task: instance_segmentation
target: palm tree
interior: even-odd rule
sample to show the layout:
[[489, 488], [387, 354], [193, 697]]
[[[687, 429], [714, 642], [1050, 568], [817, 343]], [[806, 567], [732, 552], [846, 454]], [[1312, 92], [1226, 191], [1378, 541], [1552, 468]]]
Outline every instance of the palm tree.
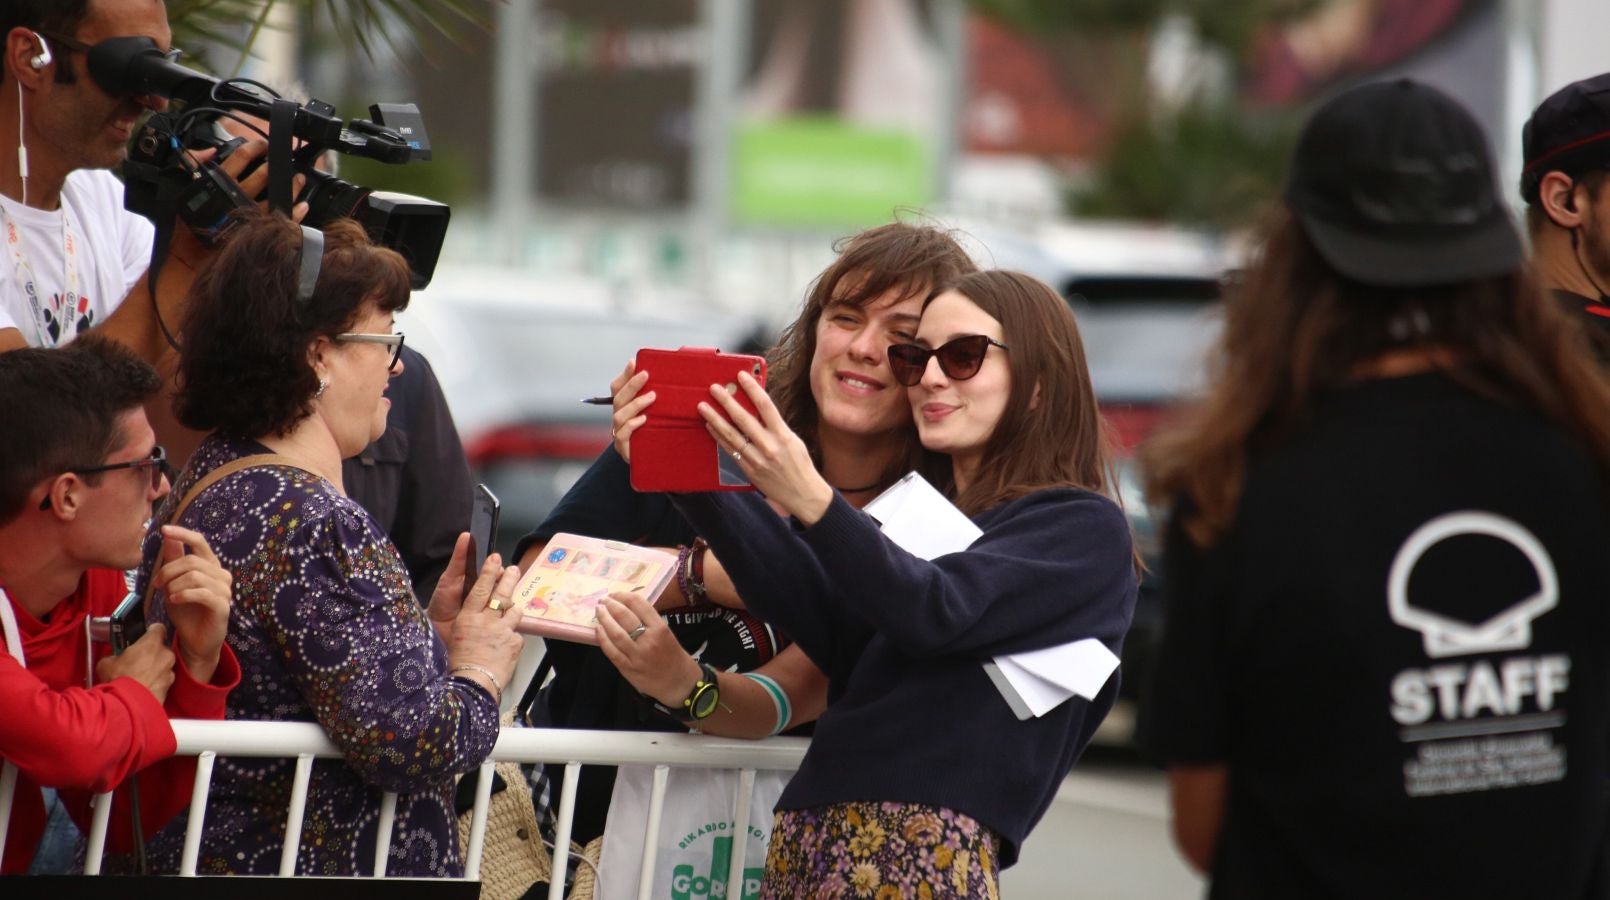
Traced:
[[[486, 28], [490, 19], [486, 11], [495, 0], [165, 0], [176, 46], [219, 46], [235, 49], [243, 61], [276, 8], [289, 8], [299, 15], [316, 16], [321, 9], [331, 24], [330, 32], [346, 45], [360, 50], [373, 59], [377, 38], [395, 53], [433, 33], [455, 41], [464, 27]], [[241, 30], [244, 23], [249, 26], [243, 36]]]

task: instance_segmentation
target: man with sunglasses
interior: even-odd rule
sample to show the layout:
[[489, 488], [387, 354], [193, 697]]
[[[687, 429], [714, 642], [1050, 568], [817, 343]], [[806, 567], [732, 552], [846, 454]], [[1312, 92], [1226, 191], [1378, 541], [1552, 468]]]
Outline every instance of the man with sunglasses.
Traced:
[[[162, 453], [142, 407], [162, 384], [155, 370], [116, 342], [92, 335], [59, 349], [28, 348], [0, 355], [0, 519], [0, 619], [7, 653], [0, 653], [0, 757], [16, 769], [16, 787], [0, 874], [27, 872], [54, 804], [86, 826], [91, 792], [111, 790], [141, 772], [141, 829], [149, 834], [187, 805], [194, 760], [185, 758], [152, 766], [174, 753], [175, 739], [167, 717], [222, 719], [226, 695], [239, 681], [239, 665], [225, 644], [232, 580], [201, 535], [185, 529], [165, 529], [164, 560], [157, 577], [175, 633], [155, 624], [117, 656], [106, 644], [90, 640], [86, 621], [108, 616], [130, 594], [123, 572], [138, 565], [151, 504], [169, 492]], [[113, 853], [131, 846], [129, 807], [120, 800], [114, 804], [108, 842]]]

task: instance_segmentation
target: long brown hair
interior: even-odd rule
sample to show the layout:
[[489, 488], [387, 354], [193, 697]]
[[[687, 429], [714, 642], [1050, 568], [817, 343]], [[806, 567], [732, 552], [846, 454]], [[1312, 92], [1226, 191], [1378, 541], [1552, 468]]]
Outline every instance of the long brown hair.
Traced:
[[[1052, 288], [1027, 274], [998, 270], [966, 274], [944, 288], [964, 296], [1001, 324], [1012, 385], [1006, 407], [987, 442], [974, 481], [955, 500], [957, 507], [970, 516], [1008, 500], [1050, 487], [1078, 487], [1110, 495], [1114, 493], [1110, 442], [1097, 403], [1079, 330], [1068, 304]], [[944, 492], [954, 496], [954, 479], [947, 470], [941, 481]]]
[[[975, 269], [974, 263], [948, 231], [933, 227], [897, 222], [867, 229], [836, 243], [837, 259], [813, 281], [799, 316], [784, 330], [777, 345], [768, 354], [768, 392], [788, 425], [805, 443], [819, 469], [821, 464], [818, 435], [819, 411], [810, 386], [810, 365], [816, 349], [817, 326], [829, 303], [843, 303], [858, 309], [894, 290], [901, 299], [917, 296], [930, 299], [942, 286]], [[878, 484], [889, 484], [914, 468], [931, 469], [913, 426], [908, 424], [902, 435], [903, 446]]]
[[1534, 409], [1581, 439], [1600, 464], [1610, 470], [1610, 387], [1597, 367], [1581, 328], [1544, 295], [1530, 272], [1425, 288], [1388, 289], [1361, 284], [1341, 276], [1323, 259], [1284, 205], [1272, 213], [1262, 228], [1259, 254], [1243, 286], [1226, 298], [1224, 331], [1210, 364], [1211, 385], [1204, 399], [1142, 447], [1149, 497], [1156, 503], [1188, 498], [1192, 511], [1183, 524], [1194, 543], [1210, 546], [1228, 526], [1239, 503], [1249, 452], [1276, 443], [1302, 424], [1323, 394], [1356, 380], [1358, 366], [1396, 348], [1415, 346], [1444, 351], [1453, 361], [1445, 373], [1473, 391], [1514, 406]]

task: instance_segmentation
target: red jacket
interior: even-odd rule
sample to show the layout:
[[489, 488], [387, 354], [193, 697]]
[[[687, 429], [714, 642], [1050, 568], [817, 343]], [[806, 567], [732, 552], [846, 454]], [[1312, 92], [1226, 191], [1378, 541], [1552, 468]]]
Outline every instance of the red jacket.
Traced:
[[[90, 569], [74, 593], [53, 610], [49, 622], [42, 623], [12, 601], [27, 662], [26, 670], [0, 646], [0, 755], [19, 769], [1, 874], [23, 873], [30, 863], [45, 824], [40, 785], [57, 788], [80, 829], [88, 831], [91, 797], [121, 784], [128, 775], [140, 771], [142, 826], [150, 835], [188, 805], [193, 783], [194, 759], [188, 757], [153, 766], [173, 753], [177, 745], [168, 718], [223, 719], [227, 694], [239, 682], [240, 668], [227, 643], [221, 650], [219, 664], [210, 685], [196, 683], [179, 660], [164, 709], [147, 688], [127, 676], [86, 689], [86, 673], [90, 671], [84, 621], [89, 615], [107, 616], [128, 593], [122, 572], [108, 569]], [[108, 828], [108, 852], [126, 852], [132, 847], [124, 790], [117, 791]], [[94, 645], [96, 661], [111, 652], [105, 644]]]

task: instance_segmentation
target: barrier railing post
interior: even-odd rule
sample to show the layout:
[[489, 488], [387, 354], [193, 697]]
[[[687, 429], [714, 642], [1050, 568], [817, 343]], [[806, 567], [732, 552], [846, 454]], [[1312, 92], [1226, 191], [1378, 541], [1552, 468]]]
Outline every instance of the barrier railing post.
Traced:
[[472, 812], [469, 841], [465, 857], [465, 879], [471, 881], [479, 880], [489, 805], [495, 767], [495, 762], [489, 759], [479, 767], [474, 806]]
[[397, 793], [388, 791], [383, 794], [377, 830], [376, 844], [374, 860], [374, 878], [384, 878], [387, 872], [391, 839], [394, 824], [397, 799]]
[[183, 852], [179, 872], [181, 876], [196, 876], [197, 863], [208, 798], [210, 794], [210, 784], [216, 757], [215, 751], [207, 750], [198, 755], [195, 779], [183, 847]]
[[0, 864], [3, 864], [5, 843], [8, 835], [10, 817], [13, 804], [17, 770], [14, 764], [6, 761], [0, 768]]
[[643, 857], [641, 863], [638, 887], [638, 900], [650, 900], [654, 885], [654, 872], [657, 861], [658, 841], [663, 814], [663, 808], [668, 779], [669, 767], [665, 765], [657, 765], [654, 770], [648, 818], [646, 825]]
[[310, 753], [300, 753], [295, 770], [280, 864], [279, 876], [294, 876], [304, 822], [306, 799], [314, 756]]
[[744, 883], [743, 876], [747, 851], [748, 832], [751, 816], [751, 809], [756, 771], [750, 767], [739, 771], [738, 789], [735, 801], [733, 844], [725, 895], [730, 900], [742, 900]]
[[575, 800], [579, 777], [580, 763], [568, 762], [565, 767], [562, 785], [560, 806], [552, 862], [552, 869], [548, 900], [563, 900], [568, 864], [570, 839], [573, 823]]
[[92, 811], [91, 826], [86, 841], [85, 875], [100, 875], [109, 823], [112, 795], [108, 792], [95, 795], [91, 805]]

